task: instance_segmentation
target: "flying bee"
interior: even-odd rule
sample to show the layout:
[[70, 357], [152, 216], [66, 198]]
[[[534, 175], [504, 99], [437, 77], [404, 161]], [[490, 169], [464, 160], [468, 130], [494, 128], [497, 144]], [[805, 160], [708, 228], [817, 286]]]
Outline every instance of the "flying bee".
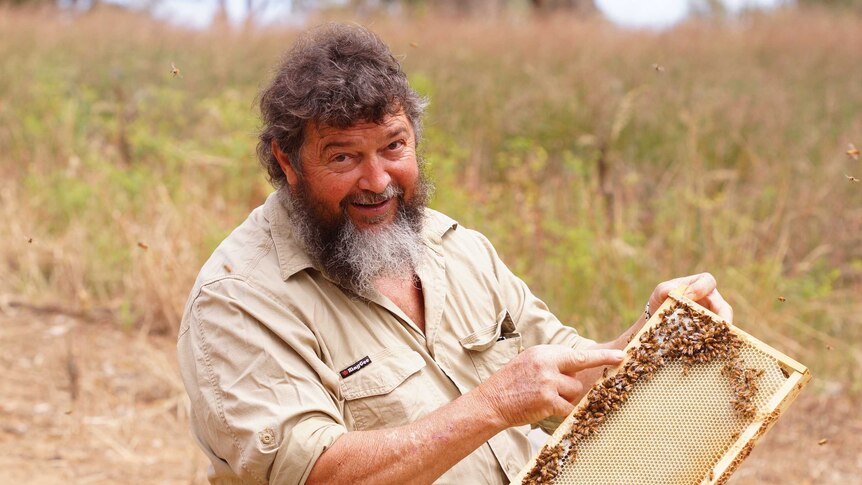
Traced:
[[232, 268], [228, 263], [224, 263], [223, 267], [226, 272], [231, 273], [233, 272]]
[[142, 249], [147, 250], [149, 249], [149, 245], [141, 241], [138, 241], [137, 246], [141, 248]]
[[31, 237], [29, 237], [27, 241], [30, 244], [34, 243], [33, 242], [33, 238]]
[[661, 65], [657, 63], [654, 63], [652, 66], [655, 71], [661, 73], [663, 73], [665, 70], [664, 66]]
[[828, 441], [829, 440], [825, 438], [818, 440], [818, 445], [822, 445], [821, 446], [827, 443]]
[[848, 150], [847, 148], [846, 154], [855, 160], [859, 160], [860, 154], [860, 150], [851, 143], [848, 144]]
[[171, 72], [172, 77], [177, 77], [181, 78], [183, 77], [179, 68], [176, 67], [175, 63], [171, 62], [171, 69], [170, 74]]
[[827, 344], [826, 347], [826, 349], [831, 351], [832, 349], [833, 351], [833, 347], [831, 345]]
[[783, 303], [786, 302], [786, 298], [782, 296], [778, 296], [776, 300]]
[[419, 44], [416, 42], [411, 42], [409, 43], [410, 47], [417, 48], [419, 47]]
[[845, 177], [852, 182], [859, 182], [859, 179], [853, 176], [845, 174]]

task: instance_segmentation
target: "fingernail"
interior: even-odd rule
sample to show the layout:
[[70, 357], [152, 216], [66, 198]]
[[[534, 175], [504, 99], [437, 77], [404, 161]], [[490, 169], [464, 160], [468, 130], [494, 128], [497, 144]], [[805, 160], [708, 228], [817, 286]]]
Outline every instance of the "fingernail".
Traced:
[[625, 354], [623, 350], [613, 349], [611, 351], [610, 357], [616, 359], [621, 360], [624, 358]]

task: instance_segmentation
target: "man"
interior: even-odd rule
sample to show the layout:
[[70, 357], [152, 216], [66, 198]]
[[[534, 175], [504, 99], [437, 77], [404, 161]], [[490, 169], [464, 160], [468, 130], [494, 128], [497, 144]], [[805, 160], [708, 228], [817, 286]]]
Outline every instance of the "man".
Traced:
[[[500, 260], [487, 238], [424, 206], [429, 192], [416, 151], [420, 139], [423, 104], [387, 47], [373, 34], [358, 26], [329, 25], [303, 35], [288, 54], [260, 101], [264, 125], [257, 150], [277, 191], [219, 246], [199, 275], [186, 308], [177, 343], [183, 378], [191, 400], [193, 433], [212, 462], [210, 478], [213, 483], [507, 483], [529, 459], [528, 426], [551, 416], [565, 417], [606, 366], [620, 363], [627, 339], [646, 321], [643, 316], [619, 339], [599, 345], [562, 324]], [[702, 274], [661, 283], [650, 297], [649, 306], [656, 309], [673, 287], [688, 285], [688, 295], [730, 320], [733, 312], [716, 290], [713, 276]]]

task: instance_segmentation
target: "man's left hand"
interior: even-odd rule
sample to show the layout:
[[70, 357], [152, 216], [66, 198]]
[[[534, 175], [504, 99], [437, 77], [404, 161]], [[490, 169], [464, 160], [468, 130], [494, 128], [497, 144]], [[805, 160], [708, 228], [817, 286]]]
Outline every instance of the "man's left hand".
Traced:
[[654, 290], [649, 300], [649, 307], [654, 312], [666, 299], [671, 291], [680, 287], [686, 287], [683, 297], [687, 297], [710, 310], [729, 322], [733, 321], [733, 309], [721, 295], [717, 289], [717, 283], [713, 275], [709, 273], [700, 273], [700, 274], [676, 278], [660, 283]]

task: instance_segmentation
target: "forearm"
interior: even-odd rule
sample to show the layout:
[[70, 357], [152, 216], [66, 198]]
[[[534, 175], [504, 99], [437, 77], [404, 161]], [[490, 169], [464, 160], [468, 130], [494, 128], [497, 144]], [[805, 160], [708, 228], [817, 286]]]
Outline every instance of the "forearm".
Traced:
[[447, 404], [413, 423], [395, 428], [369, 431], [355, 431], [344, 434], [318, 458], [306, 483], [430, 483], [499, 432], [507, 427], [477, 389]]

